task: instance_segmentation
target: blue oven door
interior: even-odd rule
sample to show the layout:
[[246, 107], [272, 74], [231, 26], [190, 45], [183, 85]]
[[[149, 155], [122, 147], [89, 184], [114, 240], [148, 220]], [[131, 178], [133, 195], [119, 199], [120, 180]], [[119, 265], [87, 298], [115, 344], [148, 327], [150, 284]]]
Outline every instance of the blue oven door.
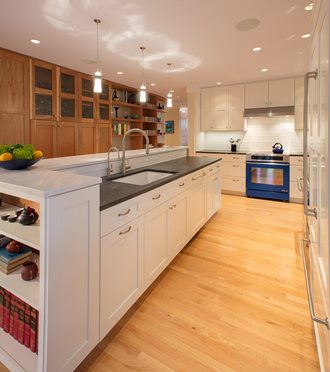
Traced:
[[265, 198], [289, 201], [289, 163], [264, 163], [249, 161], [246, 164], [246, 190], [247, 196], [251, 196]]

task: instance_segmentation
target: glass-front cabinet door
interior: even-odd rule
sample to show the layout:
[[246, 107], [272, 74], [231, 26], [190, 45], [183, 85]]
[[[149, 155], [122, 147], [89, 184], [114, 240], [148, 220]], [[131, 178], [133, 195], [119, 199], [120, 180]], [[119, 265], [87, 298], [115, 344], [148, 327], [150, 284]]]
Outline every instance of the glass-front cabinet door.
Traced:
[[59, 81], [60, 91], [59, 97], [60, 101], [60, 105], [59, 110], [61, 119], [67, 121], [76, 121], [77, 117], [77, 73], [73, 71], [67, 69], [61, 68], [60, 71]]

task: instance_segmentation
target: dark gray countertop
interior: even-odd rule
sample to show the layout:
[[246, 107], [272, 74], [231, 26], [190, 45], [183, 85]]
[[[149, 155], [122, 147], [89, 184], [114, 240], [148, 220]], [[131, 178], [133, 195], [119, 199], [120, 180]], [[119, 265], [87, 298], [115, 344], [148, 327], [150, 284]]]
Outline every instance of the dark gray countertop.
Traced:
[[[205, 150], [197, 150], [196, 153], [210, 153], [227, 154], [238, 154], [245, 155], [249, 153], [245, 152], [241, 152], [241, 151], [234, 152], [223, 150], [209, 150], [203, 149]], [[286, 155], [293, 156], [303, 156], [303, 154], [301, 153], [285, 153]]]
[[176, 172], [172, 175], [146, 185], [135, 185], [117, 182], [111, 182], [111, 179], [113, 180], [122, 176], [122, 174], [117, 174], [115, 175], [109, 180], [103, 177], [103, 181], [100, 187], [100, 210], [103, 210], [130, 199], [168, 183], [220, 160], [220, 159], [197, 157], [184, 157], [178, 159], [156, 164], [141, 168], [135, 169], [125, 174], [127, 175], [134, 174], [144, 170], [153, 170], [169, 172]]

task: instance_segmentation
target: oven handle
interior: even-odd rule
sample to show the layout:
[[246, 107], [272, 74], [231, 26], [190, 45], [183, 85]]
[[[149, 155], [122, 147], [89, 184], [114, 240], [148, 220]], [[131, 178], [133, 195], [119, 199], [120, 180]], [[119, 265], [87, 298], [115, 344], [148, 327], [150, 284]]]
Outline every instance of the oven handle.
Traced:
[[316, 208], [312, 208], [312, 209], [308, 207], [308, 196], [309, 190], [307, 186], [307, 174], [308, 168], [307, 170], [308, 152], [308, 95], [309, 79], [313, 79], [316, 80], [318, 76], [318, 71], [313, 71], [305, 74], [304, 81], [304, 100], [303, 123], [303, 190], [304, 208], [304, 212], [305, 216], [312, 216], [317, 218], [317, 213]]
[[281, 167], [289, 167], [289, 164], [285, 163], [272, 163], [256, 162], [251, 162], [247, 161], [246, 164], [253, 165], [271, 165]]

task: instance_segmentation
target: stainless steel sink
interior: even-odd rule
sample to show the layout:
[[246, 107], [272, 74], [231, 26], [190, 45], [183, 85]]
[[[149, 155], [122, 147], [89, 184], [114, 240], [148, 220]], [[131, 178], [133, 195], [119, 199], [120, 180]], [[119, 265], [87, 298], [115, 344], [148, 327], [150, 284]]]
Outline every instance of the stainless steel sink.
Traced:
[[173, 173], [158, 171], [150, 170], [146, 170], [141, 172], [121, 177], [114, 180], [111, 182], [116, 182], [132, 184], [137, 185], [145, 185], [173, 175]]

